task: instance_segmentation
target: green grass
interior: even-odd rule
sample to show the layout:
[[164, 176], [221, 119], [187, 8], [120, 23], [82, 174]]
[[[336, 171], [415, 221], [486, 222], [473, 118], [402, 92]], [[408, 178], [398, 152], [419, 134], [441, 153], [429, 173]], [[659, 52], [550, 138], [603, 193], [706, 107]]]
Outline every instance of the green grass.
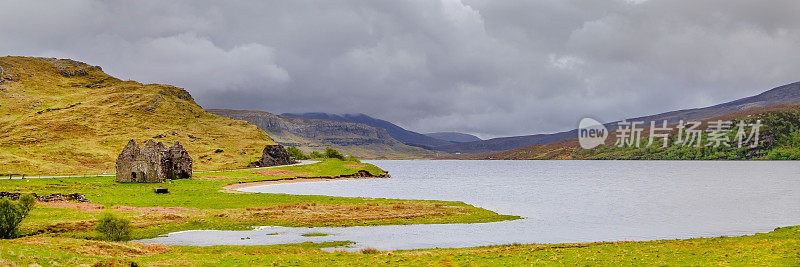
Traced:
[[[21, 226], [23, 234], [33, 234], [45, 232], [55, 232], [59, 235], [80, 238], [97, 238], [91, 228], [92, 224], [101, 211], [111, 209], [132, 220], [136, 227], [133, 233], [133, 239], [149, 238], [171, 232], [198, 229], [247, 230], [254, 226], [270, 225], [299, 227], [322, 226], [358, 226], [402, 224], [474, 223], [518, 219], [516, 216], [500, 215], [494, 212], [469, 205], [462, 202], [353, 198], [306, 195], [233, 193], [220, 190], [230, 184], [291, 178], [298, 174], [315, 177], [353, 174], [363, 169], [377, 176], [386, 173], [373, 165], [332, 159], [314, 164], [267, 169], [198, 173], [194, 179], [175, 180], [160, 184], [118, 183], [111, 177], [9, 180], [0, 180], [3, 191], [43, 194], [62, 193], [82, 193], [97, 207], [92, 210], [38, 207], [32, 211], [30, 216]], [[152, 191], [155, 186], [169, 188], [169, 194], [157, 194]]]
[[290, 266], [424, 266], [433, 265], [454, 266], [458, 265], [477, 266], [521, 266], [534, 265], [557, 266], [621, 266], [751, 266], [755, 265], [796, 266], [800, 264], [800, 227], [784, 227], [769, 233], [746, 236], [636, 242], [612, 242], [565, 244], [544, 244], [510, 245], [452, 249], [432, 249], [401, 251], [386, 251], [366, 250], [354, 253], [342, 252], [323, 252], [321, 248], [346, 246], [351, 242], [310, 243], [262, 246], [223, 246], [201, 247], [175, 246], [168, 247], [160, 246], [139, 247], [131, 244], [48, 237], [0, 241], [0, 254], [4, 261], [22, 264], [61, 265], [93, 264], [100, 261], [135, 262], [142, 265], [209, 265], [218, 266], [267, 265]]

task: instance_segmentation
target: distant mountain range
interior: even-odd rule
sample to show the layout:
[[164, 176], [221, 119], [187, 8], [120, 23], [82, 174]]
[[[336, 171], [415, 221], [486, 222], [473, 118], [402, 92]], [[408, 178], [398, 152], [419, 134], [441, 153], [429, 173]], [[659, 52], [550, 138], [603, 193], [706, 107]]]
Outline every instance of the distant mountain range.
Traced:
[[[680, 151], [658, 148], [652, 149], [618, 149], [614, 147], [616, 136], [613, 127], [605, 143], [606, 147], [597, 149], [588, 150], [582, 149], [576, 136], [571, 139], [545, 144], [538, 144], [510, 150], [488, 153], [474, 156], [473, 159], [516, 160], [539, 160], [562, 159], [584, 160], [597, 159], [619, 159], [628, 160], [633, 159], [666, 160], [738, 160], [761, 159], [798, 159], [793, 157], [796, 145], [787, 145], [786, 140], [791, 138], [799, 132], [796, 128], [799, 115], [795, 112], [800, 110], [800, 102], [795, 102], [758, 107], [754, 107], [743, 110], [712, 117], [692, 119], [706, 123], [717, 120], [730, 121], [738, 119], [755, 117], [770, 118], [763, 121], [765, 127], [761, 129], [759, 140], [763, 140], [759, 147], [743, 151], [727, 151], [723, 148], [719, 150], [709, 150], [705, 152], [698, 150], [684, 150]], [[777, 116], [763, 117], [770, 113]], [[644, 136], [648, 134], [645, 128]]]
[[438, 132], [434, 133], [427, 133], [424, 135], [434, 138], [451, 142], [456, 143], [463, 143], [477, 141], [481, 141], [482, 139], [476, 136], [469, 134], [462, 133], [456, 132]]
[[385, 129], [391, 137], [405, 144], [419, 147], [427, 149], [433, 149], [437, 147], [454, 144], [452, 142], [432, 137], [422, 134], [407, 130], [392, 123], [384, 120], [373, 118], [364, 114], [346, 114], [342, 115], [323, 113], [304, 113], [300, 114], [284, 113], [283, 116], [295, 117], [309, 119], [318, 119], [347, 122], [360, 123], [374, 127]]
[[311, 119], [294, 116], [278, 115], [262, 111], [215, 109], [208, 109], [210, 113], [221, 116], [249, 122], [257, 126], [269, 134], [274, 140], [283, 145], [297, 147], [307, 152], [314, 151], [321, 151], [326, 147], [332, 147], [344, 153], [364, 158], [378, 159], [383, 158], [416, 158], [433, 156], [435, 152], [412, 146], [407, 145], [395, 139], [383, 128], [370, 126], [366, 124], [346, 121], [322, 119]]
[[[670, 124], [683, 120], [696, 120], [718, 116], [757, 107], [765, 107], [782, 104], [800, 102], [800, 81], [799, 82], [777, 87], [757, 95], [707, 107], [674, 111], [659, 114], [627, 119], [639, 121], [657, 121], [668, 120]], [[539, 134], [522, 136], [504, 137], [437, 147], [438, 150], [454, 153], [471, 153], [476, 154], [489, 152], [502, 151], [534, 145], [539, 145], [552, 143], [577, 138], [577, 129], [568, 131], [549, 134]], [[616, 121], [605, 124], [610, 129], [616, 129]]]
[[[483, 140], [473, 135], [454, 132], [443, 132], [423, 134], [408, 130], [387, 121], [371, 117], [364, 114], [345, 114], [311, 113], [274, 115], [266, 112], [248, 111], [210, 110], [210, 112], [222, 116], [248, 121], [260, 127], [279, 142], [308, 148], [331, 146], [363, 156], [374, 157], [423, 157], [435, 155], [439, 152], [462, 154], [479, 154], [512, 150], [535, 145], [550, 144], [577, 138], [577, 130], [573, 130], [549, 134], [541, 134], [495, 138]], [[757, 95], [703, 108], [687, 109], [628, 119], [640, 121], [658, 121], [667, 120], [671, 125], [679, 120], [699, 120], [719, 116], [753, 108], [773, 106], [788, 103], [800, 102], [800, 82], [777, 87]], [[616, 121], [605, 124], [610, 129], [616, 129]], [[412, 150], [409, 146], [417, 147]]]

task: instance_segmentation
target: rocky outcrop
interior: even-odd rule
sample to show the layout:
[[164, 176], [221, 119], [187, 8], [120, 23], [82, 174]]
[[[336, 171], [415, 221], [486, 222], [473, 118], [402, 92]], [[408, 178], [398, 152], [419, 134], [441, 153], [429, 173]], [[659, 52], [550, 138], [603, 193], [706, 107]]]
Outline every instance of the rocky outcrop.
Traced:
[[132, 139], [128, 143], [117, 158], [116, 167], [117, 171], [116, 178], [117, 182], [128, 182], [155, 183], [162, 182], [167, 179], [176, 179], [191, 178], [192, 172], [192, 159], [182, 145], [176, 141], [172, 147], [168, 148], [161, 142], [156, 142], [151, 139], [147, 141], [143, 147], [139, 147], [138, 143]]
[[282, 165], [286, 165], [296, 163], [295, 159], [290, 156], [288, 152], [283, 146], [279, 145], [267, 145], [263, 151], [261, 160], [255, 164], [259, 167], [264, 167]]
[[18, 80], [18, 77], [7, 71], [1, 66], [0, 67], [0, 85]]
[[64, 77], [68, 78], [88, 75], [90, 71], [95, 70], [102, 71], [102, 67], [89, 65], [85, 63], [67, 59], [48, 58], [47, 60], [58, 68], [58, 73]]
[[387, 171], [385, 174], [373, 174], [366, 170], [359, 170], [355, 173], [351, 174], [346, 174], [335, 176], [300, 176], [292, 178], [286, 178], [289, 179], [327, 179], [350, 178], [392, 178]]

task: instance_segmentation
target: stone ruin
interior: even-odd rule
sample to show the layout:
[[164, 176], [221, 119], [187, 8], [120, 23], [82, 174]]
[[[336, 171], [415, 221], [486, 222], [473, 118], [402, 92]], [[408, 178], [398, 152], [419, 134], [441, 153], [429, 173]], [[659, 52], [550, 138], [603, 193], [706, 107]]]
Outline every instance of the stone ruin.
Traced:
[[156, 183], [163, 182], [167, 179], [178, 179], [191, 178], [192, 174], [192, 159], [180, 142], [176, 141], [172, 146], [168, 148], [161, 142], [156, 142], [151, 139], [147, 141], [143, 147], [140, 147], [136, 141], [132, 139], [127, 144], [118, 157], [116, 164], [116, 182], [123, 182]]
[[267, 145], [262, 153], [262, 157], [259, 161], [254, 163], [254, 167], [263, 167], [292, 164], [296, 163], [295, 159], [290, 156], [288, 152], [283, 146], [279, 145]]

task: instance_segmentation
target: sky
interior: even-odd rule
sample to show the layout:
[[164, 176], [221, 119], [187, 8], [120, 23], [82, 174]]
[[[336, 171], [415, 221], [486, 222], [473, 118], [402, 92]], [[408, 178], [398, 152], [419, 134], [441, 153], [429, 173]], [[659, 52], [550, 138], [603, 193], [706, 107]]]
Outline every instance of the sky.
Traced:
[[202, 107], [259, 110], [276, 113], [295, 112], [362, 113], [389, 121], [418, 132], [456, 131], [475, 134], [484, 138], [563, 131], [575, 128], [580, 119], [589, 116], [605, 122], [681, 109], [708, 106], [756, 94], [800, 79], [800, 1], [792, 0], [549, 0], [527, 1], [465, 0], [259, 1], [106, 1], [76, 0], [56, 1], [2, 0], [0, 6], [0, 54], [69, 58], [104, 67], [104, 71], [121, 79], [177, 85], [188, 90]]

